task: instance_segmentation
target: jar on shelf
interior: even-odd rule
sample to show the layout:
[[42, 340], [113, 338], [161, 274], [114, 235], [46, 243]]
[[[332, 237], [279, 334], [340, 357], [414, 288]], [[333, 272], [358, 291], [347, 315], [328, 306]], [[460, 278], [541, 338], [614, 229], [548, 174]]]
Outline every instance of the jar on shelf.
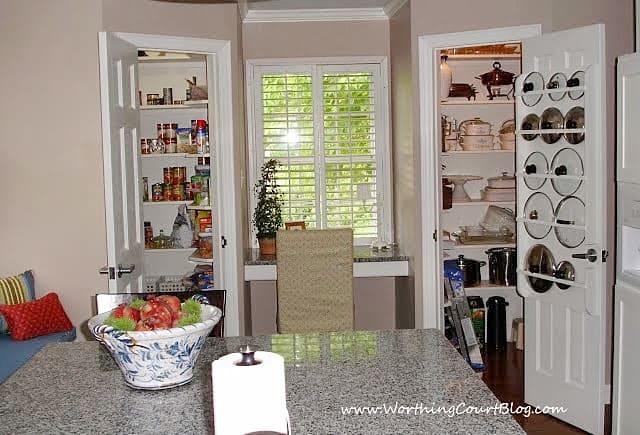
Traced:
[[172, 237], [165, 235], [163, 230], [159, 230], [159, 235], [153, 238], [153, 242], [152, 247], [155, 249], [168, 249], [173, 248], [173, 241]]
[[447, 101], [449, 93], [449, 89], [452, 83], [452, 71], [447, 63], [448, 55], [441, 55], [440, 72], [440, 97], [441, 101]]
[[198, 233], [198, 245], [197, 256], [201, 258], [208, 259], [213, 258], [213, 240], [211, 232], [206, 232], [204, 233]]

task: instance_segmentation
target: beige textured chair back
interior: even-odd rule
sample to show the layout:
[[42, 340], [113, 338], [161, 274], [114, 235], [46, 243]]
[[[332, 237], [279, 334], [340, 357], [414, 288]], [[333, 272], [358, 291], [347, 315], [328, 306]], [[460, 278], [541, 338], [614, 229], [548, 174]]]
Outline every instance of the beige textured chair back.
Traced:
[[332, 229], [330, 230], [282, 230], [277, 233], [277, 290], [278, 312], [278, 332], [283, 333], [353, 330], [354, 319], [353, 296], [353, 229]]

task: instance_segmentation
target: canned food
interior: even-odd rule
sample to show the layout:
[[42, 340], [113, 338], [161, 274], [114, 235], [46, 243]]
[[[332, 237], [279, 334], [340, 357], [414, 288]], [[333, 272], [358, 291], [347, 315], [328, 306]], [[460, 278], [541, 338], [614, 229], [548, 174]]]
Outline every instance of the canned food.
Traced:
[[141, 148], [141, 154], [146, 155], [144, 154], [149, 154], [151, 153], [149, 140], [145, 138], [142, 138], [140, 142]]
[[145, 221], [144, 224], [144, 230], [145, 248], [151, 248], [153, 237], [153, 228], [152, 230], [151, 222]]
[[158, 104], [159, 96], [159, 94], [146, 94], [147, 104], [148, 105], [154, 105]]
[[186, 172], [187, 174], [186, 166], [181, 166], [183, 167], [179, 167], [179, 183], [185, 183], [187, 179]]
[[166, 184], [171, 184], [172, 179], [171, 168], [167, 167], [164, 167], [163, 170], [163, 182]]
[[176, 184], [172, 185], [172, 195], [171, 197], [173, 201], [181, 201], [185, 200], [185, 195], [184, 188], [183, 184]]
[[173, 104], [172, 89], [172, 88], [168, 87], [170, 88], [163, 88], [163, 104], [168, 105], [169, 105]]
[[168, 139], [168, 143], [165, 139], [165, 153], [176, 153], [177, 151], [177, 142], [176, 138]]
[[164, 199], [163, 194], [163, 184], [161, 183], [157, 183], [152, 185], [152, 201], [157, 202], [157, 201], [161, 201]]
[[151, 139], [150, 149], [151, 153], [157, 154], [162, 153], [164, 153], [165, 149], [165, 146], [162, 140], [155, 139]]
[[171, 183], [174, 184], [178, 184], [181, 182], [180, 179], [181, 174], [180, 167], [171, 167]]
[[163, 200], [166, 201], [171, 201], [173, 192], [172, 190], [173, 186], [170, 184], [163, 184]]

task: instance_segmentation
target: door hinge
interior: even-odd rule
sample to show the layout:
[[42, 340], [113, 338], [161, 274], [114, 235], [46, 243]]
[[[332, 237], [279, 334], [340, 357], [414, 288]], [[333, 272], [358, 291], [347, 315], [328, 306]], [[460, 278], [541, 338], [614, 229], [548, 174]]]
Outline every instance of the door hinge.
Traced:
[[436, 241], [438, 240], [437, 234], [437, 230], [434, 230], [432, 236], [433, 240]]
[[608, 250], [602, 250], [602, 261], [603, 263], [607, 261], [609, 254]]
[[225, 248], [227, 245], [227, 239], [223, 236], [221, 236], [221, 244], [222, 246], [220, 247]]

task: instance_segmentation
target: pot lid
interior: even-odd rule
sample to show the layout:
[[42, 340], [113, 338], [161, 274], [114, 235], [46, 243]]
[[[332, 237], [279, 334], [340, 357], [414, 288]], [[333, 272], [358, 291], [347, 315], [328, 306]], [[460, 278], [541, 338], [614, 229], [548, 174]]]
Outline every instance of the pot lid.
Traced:
[[[567, 79], [565, 75], [560, 72], [556, 72], [558, 73], [553, 74], [547, 83], [546, 88], [552, 90], [550, 89], [566, 88], [567, 84]], [[558, 101], [565, 97], [566, 91], [561, 91], [557, 92], [553, 92], [548, 94], [550, 99], [553, 101]]]
[[[568, 111], [565, 117], [565, 121], [564, 121], [566, 129], [575, 129], [584, 128], [584, 111], [583, 107], [575, 106]], [[565, 139], [571, 144], [579, 144], [584, 140], [585, 134], [584, 132], [577, 132], [573, 133], [567, 132], [565, 134]]]
[[[558, 205], [556, 211], [556, 223], [561, 224], [583, 226], [585, 223], [585, 205], [578, 197], [570, 196], [563, 199]], [[579, 246], [585, 241], [585, 231], [582, 229], [562, 227], [555, 227], [554, 230], [558, 241], [564, 246], [568, 248], [574, 248]]]
[[[537, 92], [542, 90], [544, 86], [544, 79], [542, 75], [538, 72], [532, 72], [528, 74], [523, 82], [522, 89], [522, 100], [525, 105], [530, 107], [535, 105], [539, 102], [542, 97], [542, 94]], [[537, 93], [531, 94], [532, 91], [536, 91]]]
[[[526, 270], [532, 273], [542, 274], [543, 275], [554, 276], [555, 262], [553, 255], [549, 249], [545, 245], [538, 244], [531, 248], [526, 256]], [[528, 280], [533, 290], [539, 293], [543, 293], [549, 290], [552, 286], [554, 282], [540, 278], [528, 276]]]
[[557, 152], [552, 161], [552, 173], [558, 177], [551, 180], [555, 191], [562, 196], [566, 196], [574, 194], [578, 189], [583, 181], [579, 179], [568, 179], [562, 176], [576, 176], [580, 177], [584, 175], [583, 161], [577, 152], [571, 148], [564, 148]]
[[515, 131], [515, 120], [513, 119], [508, 119], [502, 123], [501, 127], [499, 131], [501, 133], [514, 133]]
[[[553, 206], [549, 197], [545, 194], [540, 192], [536, 192], [527, 199], [524, 209], [524, 219], [537, 220], [545, 222], [553, 222]], [[551, 225], [547, 224], [532, 222], [524, 222], [524, 226], [528, 234], [535, 239], [542, 239], [551, 231]]]
[[[570, 262], [565, 260], [560, 262], [557, 266], [554, 276], [557, 278], [566, 280], [571, 281], [575, 281], [575, 267]], [[566, 284], [556, 283], [556, 284], [560, 289], [565, 290], [572, 286]]]
[[[554, 107], [550, 107], [545, 109], [541, 116], [540, 121], [540, 128], [544, 130], [547, 129], [562, 129], [564, 124], [564, 118], [561, 111]], [[544, 142], [548, 144], [552, 144], [558, 141], [562, 137], [562, 133], [542, 133], [541, 136]]]
[[466, 120], [465, 120], [460, 123], [460, 126], [465, 125], [490, 125], [490, 123], [482, 120], [478, 117], [475, 118]]
[[506, 172], [501, 172], [503, 173], [499, 176], [491, 177], [487, 178], [488, 181], [511, 181], [515, 182], [516, 177], [512, 175], [508, 175], [508, 173]]
[[527, 158], [524, 165], [524, 172], [525, 174], [524, 181], [527, 187], [532, 190], [536, 190], [542, 187], [546, 183], [546, 178], [528, 177], [525, 175], [545, 175], [548, 171], [548, 162], [543, 153], [537, 151], [530, 154]]
[[[538, 130], [540, 125], [540, 118], [534, 113], [528, 113], [523, 119], [521, 123], [521, 130]], [[534, 140], [538, 136], [537, 133], [524, 133], [523, 131], [522, 136], [525, 140], [529, 141]]]
[[[573, 87], [585, 87], [585, 72], [580, 70], [573, 73], [566, 86]], [[584, 95], [584, 90], [580, 89], [578, 90], [573, 90], [569, 91], [569, 96], [572, 100], [576, 100], [580, 98]]]

